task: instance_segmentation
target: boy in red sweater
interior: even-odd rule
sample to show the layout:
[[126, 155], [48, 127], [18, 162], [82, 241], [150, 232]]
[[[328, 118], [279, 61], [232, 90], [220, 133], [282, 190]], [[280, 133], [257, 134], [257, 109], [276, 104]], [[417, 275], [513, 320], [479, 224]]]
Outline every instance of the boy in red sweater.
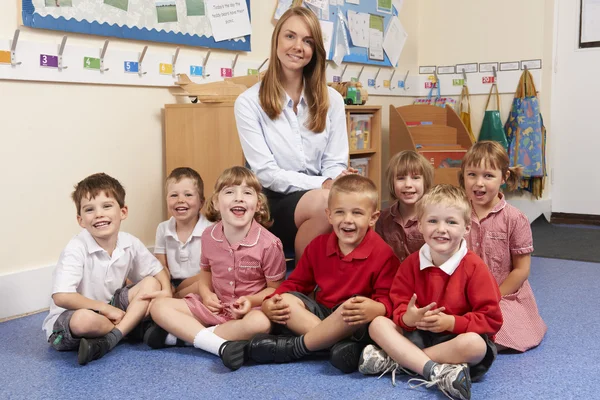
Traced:
[[[306, 248], [296, 268], [271, 296], [266, 297], [262, 305], [262, 310], [275, 325], [274, 331], [287, 331], [287, 336], [257, 334], [249, 344], [248, 355], [253, 360], [260, 363], [293, 361], [315, 351], [330, 349], [330, 361], [337, 368], [346, 373], [356, 371], [362, 350], [368, 342], [368, 324], [378, 316], [391, 316], [392, 306], [389, 296], [389, 289], [400, 262], [392, 250], [372, 229], [379, 215], [377, 190], [373, 182], [367, 178], [354, 174], [341, 177], [334, 182], [329, 194], [327, 215], [334, 232], [315, 238]], [[308, 296], [318, 287], [315, 300]]]
[[430, 387], [435, 385], [448, 396], [454, 399], [470, 399], [471, 379], [476, 380], [487, 371], [498, 353], [492, 339], [502, 325], [502, 316], [499, 305], [500, 297], [498, 286], [484, 262], [474, 253], [466, 248], [465, 234], [469, 231], [471, 211], [469, 202], [463, 190], [449, 185], [437, 185], [424, 195], [417, 207], [418, 225], [426, 243], [419, 251], [412, 254], [402, 263], [394, 279], [390, 293], [394, 308], [392, 320], [379, 316], [370, 325], [369, 332], [372, 338], [382, 349], [369, 345], [364, 349], [359, 364], [359, 371], [365, 374], [382, 374], [391, 371], [394, 385], [396, 370], [405, 368], [420, 374], [425, 379], [410, 379], [419, 383], [413, 387], [424, 385]]

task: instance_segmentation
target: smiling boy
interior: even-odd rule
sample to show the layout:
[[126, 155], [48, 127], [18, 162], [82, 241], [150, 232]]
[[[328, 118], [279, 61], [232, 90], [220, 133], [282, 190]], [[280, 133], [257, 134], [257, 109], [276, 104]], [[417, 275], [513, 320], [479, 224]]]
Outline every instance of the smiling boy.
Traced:
[[408, 257], [400, 266], [392, 284], [390, 295], [394, 309], [392, 319], [378, 317], [370, 324], [369, 333], [381, 349], [371, 345], [365, 348], [361, 357], [359, 371], [365, 374], [381, 374], [392, 371], [392, 380], [395, 385], [395, 371], [406, 368], [421, 375], [424, 379], [412, 379], [420, 385], [436, 386], [450, 398], [466, 400], [471, 396], [471, 379], [476, 380], [485, 374], [495, 359], [497, 351], [492, 341], [503, 321], [499, 305], [500, 297], [498, 286], [484, 262], [474, 252], [467, 250], [464, 236], [470, 230], [471, 212], [470, 204], [463, 190], [450, 185], [437, 185], [424, 195], [417, 205], [419, 229], [423, 235], [425, 243], [421, 249]]
[[[391, 316], [391, 303], [388, 295], [393, 277], [400, 263], [391, 249], [372, 229], [379, 215], [377, 189], [370, 179], [353, 174], [336, 179], [329, 193], [327, 215], [334, 232], [319, 236], [308, 245], [297, 267], [275, 292], [263, 301], [262, 310], [275, 325], [274, 330], [285, 328], [289, 336], [280, 336], [261, 334], [255, 336], [249, 344], [249, 357], [258, 363], [279, 362], [288, 362], [299, 359], [310, 353], [321, 350], [330, 349], [330, 361], [337, 368], [346, 373], [357, 370], [360, 353], [369, 340], [367, 326], [376, 316]], [[308, 297], [318, 287], [315, 298]]]
[[[48, 342], [58, 351], [78, 350], [78, 361], [81, 366], [101, 357], [114, 348], [123, 337], [132, 332], [141, 340], [141, 321], [146, 316], [151, 298], [171, 296], [169, 276], [160, 263], [136, 237], [120, 231], [121, 221], [127, 218], [128, 209], [125, 203], [125, 190], [117, 180], [103, 173], [99, 173], [87, 177], [76, 185], [72, 197], [77, 209], [77, 222], [84, 229], [68, 243], [61, 255], [55, 270], [50, 311], [43, 324]], [[135, 283], [125, 286], [127, 279]]]

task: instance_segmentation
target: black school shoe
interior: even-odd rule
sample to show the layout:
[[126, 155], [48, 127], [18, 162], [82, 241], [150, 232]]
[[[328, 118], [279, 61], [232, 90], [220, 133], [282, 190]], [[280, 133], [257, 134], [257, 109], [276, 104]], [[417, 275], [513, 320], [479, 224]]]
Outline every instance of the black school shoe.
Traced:
[[295, 338], [294, 336], [278, 336], [260, 333], [254, 336], [250, 342], [248, 352], [249, 358], [258, 363], [286, 363], [296, 359], [293, 354], [293, 342]]
[[93, 360], [96, 360], [104, 356], [109, 351], [110, 347], [108, 340], [104, 337], [100, 337], [98, 338], [82, 338], [80, 342], [78, 353], [78, 363], [83, 366]]
[[167, 347], [165, 343], [166, 337], [168, 336], [168, 332], [159, 326], [155, 323], [151, 323], [153, 324], [148, 328], [146, 330], [143, 337], [143, 342], [153, 349], [159, 349]]
[[132, 343], [138, 343], [143, 341], [146, 333], [148, 329], [155, 325], [151, 318], [143, 319], [137, 326], [135, 326], [127, 336], [127, 339]]
[[330, 353], [330, 361], [332, 365], [344, 373], [351, 373], [357, 371], [361, 354], [366, 344], [350, 340], [344, 340], [332, 346]]
[[249, 341], [226, 341], [220, 346], [219, 351], [219, 355], [224, 365], [233, 371], [239, 369], [248, 359], [248, 347]]

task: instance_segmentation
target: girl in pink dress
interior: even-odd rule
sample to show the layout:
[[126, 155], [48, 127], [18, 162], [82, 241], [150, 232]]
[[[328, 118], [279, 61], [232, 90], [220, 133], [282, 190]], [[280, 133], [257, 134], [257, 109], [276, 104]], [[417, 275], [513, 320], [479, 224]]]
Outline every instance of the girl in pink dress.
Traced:
[[419, 250], [425, 243], [424, 239], [418, 228], [418, 223], [416, 215], [416, 204], [432, 185], [433, 181], [434, 169], [430, 162], [417, 152], [410, 150], [405, 150], [394, 155], [390, 160], [387, 170], [387, 185], [391, 198], [394, 200], [390, 207], [382, 211], [381, 215], [376, 224], [375, 230], [393, 250], [401, 262], [412, 253]]
[[499, 350], [512, 349], [523, 352], [540, 344], [547, 330], [546, 325], [539, 314], [533, 292], [528, 280], [533, 249], [533, 241], [529, 221], [523, 213], [506, 202], [499, 188], [506, 183], [510, 191], [516, 188], [521, 175], [521, 168], [509, 168], [509, 159], [507, 153], [499, 143], [491, 141], [481, 141], [472, 146], [463, 159], [459, 179], [472, 204], [472, 225], [467, 237], [468, 247], [483, 259], [490, 269], [498, 284], [502, 297], [500, 304], [504, 322], [495, 340]]
[[272, 324], [260, 309], [263, 299], [274, 291], [285, 278], [285, 259], [281, 242], [263, 226], [271, 223], [266, 198], [261, 192], [261, 187], [255, 175], [245, 167], [233, 167], [224, 171], [215, 184], [215, 190], [207, 210], [207, 220], [219, 222], [204, 229], [201, 240], [200, 274], [197, 283], [197, 290], [181, 299], [167, 298], [156, 299], [151, 308], [151, 315], [156, 324], [147, 330], [143, 340], [153, 349], [177, 344], [177, 338], [198, 348], [219, 356], [228, 368], [237, 370], [247, 358], [247, 340], [259, 333], [269, 333]]

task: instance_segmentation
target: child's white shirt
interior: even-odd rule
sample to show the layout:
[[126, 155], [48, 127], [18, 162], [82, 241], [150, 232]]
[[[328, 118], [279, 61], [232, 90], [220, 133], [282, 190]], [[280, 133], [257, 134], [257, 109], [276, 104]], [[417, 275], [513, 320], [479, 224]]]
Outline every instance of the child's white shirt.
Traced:
[[[54, 273], [52, 294], [59, 293], [78, 293], [87, 298], [103, 302], [109, 303], [117, 289], [123, 288], [128, 278], [135, 284], [148, 276], [154, 276], [164, 269], [161, 264], [139, 239], [128, 233], [119, 232], [116, 247], [111, 256], [99, 245], [88, 231], [84, 229], [69, 242], [61, 254]], [[50, 312], [42, 324], [48, 339], [52, 333], [54, 324], [58, 317], [65, 309], [57, 306], [51, 299]]]
[[177, 235], [175, 218], [171, 217], [170, 219], [159, 224], [157, 228], [154, 252], [156, 254], [166, 254], [168, 268], [172, 278], [179, 279], [186, 279], [200, 273], [201, 242], [201, 236], [205, 229], [212, 224], [202, 214], [200, 217], [192, 233], [184, 244], [180, 241]]

